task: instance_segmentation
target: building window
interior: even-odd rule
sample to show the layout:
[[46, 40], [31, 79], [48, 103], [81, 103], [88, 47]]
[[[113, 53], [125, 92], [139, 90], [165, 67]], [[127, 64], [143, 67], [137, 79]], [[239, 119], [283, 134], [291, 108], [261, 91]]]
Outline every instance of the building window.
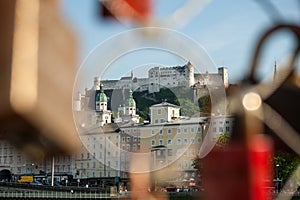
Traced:
[[159, 132], [160, 136], [161, 135], [163, 134], [163, 130], [161, 129]]
[[159, 141], [159, 145], [163, 145], [163, 140], [161, 138]]
[[198, 138], [197, 142], [200, 143], [201, 143], [201, 138]]
[[158, 119], [155, 119], [155, 124], [159, 123], [158, 122]]
[[219, 132], [223, 132], [223, 127], [219, 127]]
[[181, 143], [181, 138], [178, 138], [177, 140], [177, 144], [180, 145]]
[[201, 133], [201, 127], [198, 127], [198, 133]]
[[216, 127], [213, 127], [213, 132], [216, 132]]
[[230, 127], [227, 126], [226, 128], [226, 132], [230, 132]]
[[187, 128], [184, 128], [184, 132], [186, 135], [187, 131]]
[[191, 133], [194, 133], [195, 131], [194, 127], [191, 128]]
[[177, 134], [180, 134], [181, 133], [181, 129], [179, 127], [177, 130]]
[[170, 145], [172, 144], [172, 139], [168, 139], [168, 140], [167, 144]]
[[182, 167], [180, 159], [177, 164], [177, 169], [181, 169]]
[[151, 134], [154, 135], [155, 135], [155, 130], [151, 130]]
[[127, 137], [127, 142], [130, 142], [130, 137]]
[[[19, 154], [17, 157], [18, 163], [22, 162], [21, 161], [21, 156]], [[0, 160], [0, 162], [1, 162], [1, 161]]]
[[158, 115], [161, 115], [162, 111], [161, 113], [161, 109], [158, 109], [157, 111]]
[[168, 152], [168, 156], [172, 156], [172, 149], [168, 149], [167, 154]]
[[184, 140], [184, 144], [188, 144], [188, 139], [185, 138]]
[[194, 144], [195, 142], [196, 141], [192, 138], [191, 140], [190, 138], [190, 144]]
[[188, 161], [186, 159], [184, 162], [184, 168], [188, 168]]
[[160, 119], [160, 123], [164, 123], [165, 120], [164, 119]]
[[168, 134], [172, 134], [172, 129], [168, 129]]

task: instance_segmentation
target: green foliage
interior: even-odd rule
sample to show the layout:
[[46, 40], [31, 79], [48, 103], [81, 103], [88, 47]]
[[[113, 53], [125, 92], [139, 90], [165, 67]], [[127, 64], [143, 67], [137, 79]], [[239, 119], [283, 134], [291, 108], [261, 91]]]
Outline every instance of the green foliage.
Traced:
[[[203, 164], [202, 159], [200, 159], [197, 155], [197, 157], [193, 159], [192, 164], [192, 166], [195, 170], [196, 168], [197, 177], [201, 177], [203, 173]], [[201, 185], [200, 182], [195, 183], [198, 185]], [[201, 181], [198, 179], [196, 179], [196, 181]]]
[[229, 133], [222, 133], [218, 135], [217, 141], [216, 143], [216, 147], [221, 147], [219, 148], [226, 147], [228, 145], [230, 138], [230, 137]]
[[[300, 157], [294, 154], [286, 152], [281, 151], [277, 151], [279, 152], [276, 152], [274, 157], [275, 171], [277, 166], [278, 178], [280, 179], [284, 182], [289, 178], [296, 169], [300, 163]], [[300, 177], [298, 177], [298, 181], [299, 179]], [[280, 165], [278, 166], [275, 165]], [[276, 174], [275, 175], [276, 177]]]
[[156, 99], [152, 98], [153, 97], [148, 97], [148, 92], [146, 91], [142, 92], [135, 92], [134, 91], [133, 96], [136, 102], [137, 110], [141, 118], [142, 117], [144, 119], [149, 119], [149, 107], [154, 104], [156, 103]]
[[153, 105], [154, 104], [160, 103], [165, 100], [170, 103], [181, 107], [181, 115], [187, 116], [191, 116], [196, 113], [199, 112], [199, 108], [193, 103], [193, 91], [191, 88], [181, 87], [178, 87], [170, 89], [166, 88], [162, 88], [159, 92], [148, 94], [148, 91], [138, 92], [137, 91], [133, 93], [134, 98], [136, 102], [138, 112], [140, 116], [144, 119], [149, 120], [149, 107]]
[[139, 123], [143, 123], [145, 119], [142, 117], [139, 118]]
[[181, 115], [184, 116], [191, 116], [198, 112], [199, 112], [199, 107], [194, 104], [190, 99], [184, 98], [180, 98], [179, 101], [181, 109]]
[[210, 113], [211, 111], [211, 100], [209, 95], [205, 95], [207, 96], [204, 96], [200, 98], [199, 97], [198, 103], [200, 108], [200, 112], [205, 113]]

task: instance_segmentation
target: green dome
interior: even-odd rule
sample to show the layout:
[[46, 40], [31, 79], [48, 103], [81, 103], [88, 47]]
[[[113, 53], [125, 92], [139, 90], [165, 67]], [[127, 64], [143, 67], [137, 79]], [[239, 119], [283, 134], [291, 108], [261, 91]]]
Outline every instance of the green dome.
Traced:
[[97, 93], [96, 96], [96, 101], [103, 102], [107, 102], [107, 97], [104, 92], [103, 88], [103, 84], [101, 82], [100, 89], [100, 93]]
[[136, 103], [132, 95], [132, 91], [130, 88], [129, 94], [129, 98], [126, 100], [125, 105], [125, 106], [130, 107], [136, 107]]

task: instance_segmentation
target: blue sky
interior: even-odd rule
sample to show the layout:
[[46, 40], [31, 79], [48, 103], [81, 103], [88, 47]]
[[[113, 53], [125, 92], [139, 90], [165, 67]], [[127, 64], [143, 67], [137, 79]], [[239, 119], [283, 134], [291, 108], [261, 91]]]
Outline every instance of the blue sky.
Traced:
[[[200, 44], [206, 51], [216, 66], [227, 66], [229, 70], [230, 82], [234, 83], [243, 78], [248, 71], [254, 48], [259, 37], [266, 29], [272, 26], [275, 18], [268, 13], [254, 0], [202, 0], [207, 3], [200, 11], [183, 26], [166, 27], [175, 30], [191, 38]], [[86, 59], [89, 53], [101, 43], [114, 35], [133, 28], [127, 25], [105, 21], [98, 16], [97, 0], [65, 0], [61, 2], [61, 10], [66, 21], [68, 21], [78, 37], [79, 51], [78, 65]], [[183, 59], [179, 59], [161, 52], [145, 51], [149, 56], [142, 56], [142, 52], [137, 52], [136, 56], [129, 56], [124, 60], [117, 60], [116, 64], [122, 65], [118, 69], [106, 74], [106, 78], [118, 78], [130, 72], [133, 68], [137, 67], [141, 69], [150, 63], [159, 63], [170, 66], [179, 65], [184, 63]], [[267, 44], [258, 74], [262, 76], [273, 73], [273, 67], [275, 59], [280, 64], [287, 55], [294, 42], [288, 33], [281, 33], [275, 35]], [[270, 0], [279, 11], [282, 16], [280, 19], [286, 22], [300, 23], [300, 3], [296, 0]], [[154, 9], [157, 18], [162, 19], [173, 13], [179, 7], [183, 5], [187, 1], [181, 0], [156, 0]], [[81, 70], [80, 73], [85, 73], [86, 77], [90, 78], [97, 75], [99, 64], [85, 70]], [[101, 59], [92, 61], [101, 63]], [[112, 51], [108, 46], [107, 51]]]

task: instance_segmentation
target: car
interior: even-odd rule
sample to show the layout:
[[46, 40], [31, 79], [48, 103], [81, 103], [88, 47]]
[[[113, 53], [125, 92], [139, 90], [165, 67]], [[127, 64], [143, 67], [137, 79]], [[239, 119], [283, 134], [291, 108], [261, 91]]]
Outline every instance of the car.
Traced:
[[44, 185], [40, 182], [35, 180], [36, 181], [33, 181], [29, 184], [32, 185]]

